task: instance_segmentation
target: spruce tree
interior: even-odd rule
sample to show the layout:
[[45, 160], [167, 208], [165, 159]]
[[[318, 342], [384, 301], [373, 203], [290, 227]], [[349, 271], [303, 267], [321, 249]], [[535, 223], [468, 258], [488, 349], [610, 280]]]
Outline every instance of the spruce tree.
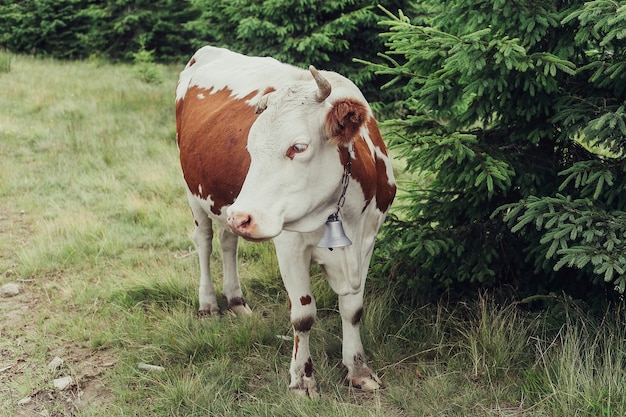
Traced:
[[626, 2], [531, 0], [508, 1], [454, 0], [442, 2], [424, 1], [421, 6], [430, 14], [412, 19], [402, 13], [389, 13], [384, 36], [387, 41], [386, 64], [371, 66], [379, 73], [395, 77], [387, 87], [403, 91], [402, 116], [385, 123], [394, 152], [405, 161], [411, 179], [400, 186], [405, 190], [378, 246], [377, 266], [406, 286], [414, 288], [413, 294], [439, 294], [449, 288], [455, 295], [477, 287], [510, 286], [523, 295], [563, 290], [577, 296], [588, 295], [591, 288], [602, 291], [604, 282], [622, 294], [626, 281], [626, 111]]

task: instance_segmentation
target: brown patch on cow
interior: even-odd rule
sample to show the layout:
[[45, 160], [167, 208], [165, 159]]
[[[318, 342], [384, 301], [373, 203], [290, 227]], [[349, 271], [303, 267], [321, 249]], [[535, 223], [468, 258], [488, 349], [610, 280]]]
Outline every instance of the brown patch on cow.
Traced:
[[305, 376], [309, 378], [312, 377], [313, 373], [313, 368], [312, 359], [309, 357], [306, 362], [304, 366], [304, 368]]
[[[382, 212], [386, 212], [393, 202], [396, 192], [396, 188], [395, 184], [390, 184], [389, 178], [387, 174], [387, 165], [383, 159], [376, 157], [377, 184], [376, 189], [376, 198], [377, 208]], [[368, 130], [373, 144], [377, 148], [385, 155], [388, 155], [386, 149], [385, 145], [375, 120], [372, 117], [367, 123]]]
[[339, 144], [346, 145], [355, 137], [368, 116], [368, 112], [366, 106], [359, 101], [352, 99], [345, 99], [334, 102], [332, 107], [326, 116], [326, 120], [325, 131], [329, 138]]
[[396, 185], [389, 184], [389, 180], [386, 173], [386, 162], [379, 158], [376, 159], [377, 171], [380, 173], [377, 177], [377, 183], [376, 202], [378, 210], [385, 212], [389, 209], [395, 197], [396, 191]]
[[219, 216], [222, 207], [232, 204], [241, 189], [250, 165], [250, 156], [246, 149], [248, 133], [257, 116], [253, 107], [245, 102], [256, 95], [256, 91], [241, 99], [235, 99], [227, 88], [216, 92], [198, 87], [192, 87], [187, 90], [185, 97], [176, 103], [176, 120], [181, 164], [185, 180], [191, 192], [203, 199], [211, 198], [213, 202], [211, 211]]
[[313, 316], [309, 316], [293, 321], [293, 327], [295, 331], [300, 332], [306, 332], [310, 331], [314, 323], [315, 319]]
[[352, 320], [351, 321], [353, 326], [355, 326], [359, 324], [363, 313], [363, 307], [359, 308], [352, 318]]
[[196, 59], [192, 57], [189, 62], [188, 64], [188, 68], [189, 67], [193, 66], [196, 62]]
[[297, 355], [299, 348], [299, 344], [300, 340], [298, 335], [295, 335], [294, 342], [294, 361], [297, 357]]
[[292, 307], [292, 303], [290, 297], [288, 297], [288, 301], [287, 299], [288, 303], [289, 310], [291, 313]]
[[354, 152], [355, 158], [351, 159], [347, 147], [341, 147], [340, 156], [342, 163], [345, 167], [349, 159], [351, 162], [351, 178], [358, 182], [362, 189], [365, 199], [363, 209], [368, 206], [370, 202], [375, 196], [377, 183], [376, 178], [378, 174], [376, 165], [373, 159], [368, 144], [361, 135], [354, 138]]
[[309, 295], [304, 296], [300, 297], [300, 301], [303, 306], [311, 304], [312, 300], [312, 297]]
[[[349, 153], [347, 147], [341, 147], [340, 156], [342, 164], [346, 166], [348, 160], [352, 161], [351, 177], [361, 185], [365, 198], [363, 210], [367, 207], [373, 198], [375, 198], [377, 208], [382, 212], [386, 212], [394, 199], [396, 190], [396, 186], [389, 183], [389, 179], [387, 173], [387, 167], [384, 160], [372, 154], [366, 141], [360, 134], [354, 138], [354, 147], [355, 159], [350, 159]], [[374, 118], [370, 117], [366, 123], [372, 143], [377, 148], [385, 155], [387, 155], [386, 148], [376, 122]]]

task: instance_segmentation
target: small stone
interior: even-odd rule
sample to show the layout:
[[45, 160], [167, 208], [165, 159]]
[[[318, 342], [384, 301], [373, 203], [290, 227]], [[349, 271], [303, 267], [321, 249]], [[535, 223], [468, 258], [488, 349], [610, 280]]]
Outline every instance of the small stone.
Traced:
[[54, 371], [54, 370], [58, 370], [63, 364], [64, 363], [63, 359], [57, 356], [50, 361], [47, 366], [48, 366], [49, 370]]
[[161, 372], [165, 371], [165, 368], [161, 366], [148, 364], [144, 363], [138, 363], [137, 367], [142, 370], [146, 371]]
[[3, 297], [12, 297], [18, 295], [20, 291], [20, 288], [18, 284], [14, 283], [9, 283], [2, 285], [0, 288], [0, 296]]
[[53, 384], [54, 382], [54, 388], [61, 391], [66, 389], [67, 388], [71, 385], [73, 381], [71, 376], [66, 376], [60, 378], [54, 379]]
[[7, 269], [9, 270], [6, 270], [4, 274], [7, 278], [14, 275], [15, 274], [13, 270], [11, 269]]
[[17, 405], [19, 406], [23, 406], [27, 405], [32, 401], [32, 397], [28, 396], [27, 396], [18, 401]]

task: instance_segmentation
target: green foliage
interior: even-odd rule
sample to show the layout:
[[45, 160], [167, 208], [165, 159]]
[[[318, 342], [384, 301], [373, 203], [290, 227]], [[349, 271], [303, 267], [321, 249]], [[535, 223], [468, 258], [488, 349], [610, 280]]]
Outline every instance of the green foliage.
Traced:
[[409, 286], [434, 296], [447, 288], [459, 296], [472, 287], [510, 285], [524, 293], [564, 290], [585, 297], [592, 282], [610, 281], [623, 293], [624, 273], [626, 159], [625, 80], [626, 47], [622, 40], [626, 33], [626, 4], [606, 1], [587, 2], [578, 1], [564, 2], [455, 0], [443, 3], [424, 2], [431, 14], [417, 23], [403, 13], [388, 13], [385, 64], [371, 64], [378, 73], [392, 77], [386, 88], [402, 91], [404, 117], [387, 122], [392, 147], [407, 163], [407, 171], [431, 178], [425, 185], [408, 184], [379, 246], [377, 268]]
[[198, 16], [198, 11], [186, 1], [166, 0], [153, 1], [149, 0], [108, 0], [104, 9], [106, 16], [104, 22], [107, 39], [105, 49], [108, 55], [115, 58], [126, 60], [133, 57], [132, 52], [143, 49], [152, 50], [156, 60], [161, 62], [181, 60], [186, 60], [194, 52], [190, 40], [194, 35], [192, 31], [186, 27], [185, 23]]
[[[510, 206], [511, 210], [504, 217], [513, 225], [512, 231], [519, 232], [528, 224], [534, 224], [538, 231], [543, 231], [539, 246], [533, 250], [535, 254], [534, 258], [540, 266], [551, 266], [556, 272], [565, 266], [581, 269], [587, 268], [606, 282], [613, 282], [618, 292], [623, 293], [626, 287], [626, 212], [616, 210], [608, 212], [595, 205], [591, 199], [574, 199], [558, 194], [556, 196], [539, 198], [534, 196]], [[592, 281], [597, 282], [592, 276]]]
[[87, 48], [102, 46], [93, 34], [96, 27], [96, 22], [104, 17], [97, 1], [91, 0], [47, 0], [25, 1], [16, 2], [11, 0], [2, 0], [0, 6], [0, 45], [16, 52], [38, 53], [44, 55], [50, 55], [61, 58], [76, 58], [84, 56]]
[[0, 0], [0, 45], [14, 52], [31, 53], [59, 58], [83, 58], [100, 54], [116, 59], [131, 60], [133, 52], [138, 51], [143, 45], [146, 49], [155, 51], [155, 56], [161, 61], [187, 58], [192, 52], [188, 40], [192, 35], [182, 24], [195, 17], [198, 12], [187, 3], [170, 0], [149, 1], [145, 0], [108, 0], [103, 2], [94, 0], [43, 0], [15, 2], [11, 0]]
[[149, 84], [158, 84], [163, 81], [159, 67], [154, 62], [154, 51], [147, 51], [144, 45], [142, 45], [140, 51], [132, 54], [136, 73], [140, 80]]
[[306, 68], [311, 64], [321, 69], [333, 70], [346, 75], [364, 90], [366, 97], [378, 98], [381, 94], [380, 86], [387, 80], [383, 77], [376, 77], [367, 67], [354, 65], [352, 58], [377, 60], [376, 54], [384, 49], [383, 41], [378, 34], [379, 30], [378, 23], [382, 17], [380, 11], [375, 6], [380, 3], [391, 9], [412, 7], [409, 0], [388, 0], [380, 2], [372, 0], [289, 0], [283, 1], [267, 0], [263, 1], [245, 0], [238, 1], [224, 0], [192, 0], [192, 4], [201, 11], [201, 16], [187, 24], [194, 34], [193, 45], [199, 47], [207, 43], [232, 49], [246, 54], [268, 56]]

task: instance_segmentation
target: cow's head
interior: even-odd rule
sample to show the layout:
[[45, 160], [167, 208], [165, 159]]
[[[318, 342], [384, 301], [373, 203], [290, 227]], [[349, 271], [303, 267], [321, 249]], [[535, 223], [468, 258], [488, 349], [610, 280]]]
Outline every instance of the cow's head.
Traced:
[[[357, 135], [370, 114], [369, 108], [361, 97], [342, 97], [340, 84], [331, 97], [334, 87], [315, 68], [309, 67], [313, 77], [294, 84], [287, 88], [268, 93], [260, 99], [257, 108], [260, 114], [250, 130], [247, 144], [251, 159], [249, 171], [239, 195], [227, 212], [229, 225], [234, 232], [248, 240], [265, 240], [276, 236], [283, 230], [303, 232], [312, 232], [322, 227], [329, 215], [336, 211], [344, 168], [340, 158], [339, 149], [348, 145]], [[351, 95], [357, 89], [352, 86]]]

